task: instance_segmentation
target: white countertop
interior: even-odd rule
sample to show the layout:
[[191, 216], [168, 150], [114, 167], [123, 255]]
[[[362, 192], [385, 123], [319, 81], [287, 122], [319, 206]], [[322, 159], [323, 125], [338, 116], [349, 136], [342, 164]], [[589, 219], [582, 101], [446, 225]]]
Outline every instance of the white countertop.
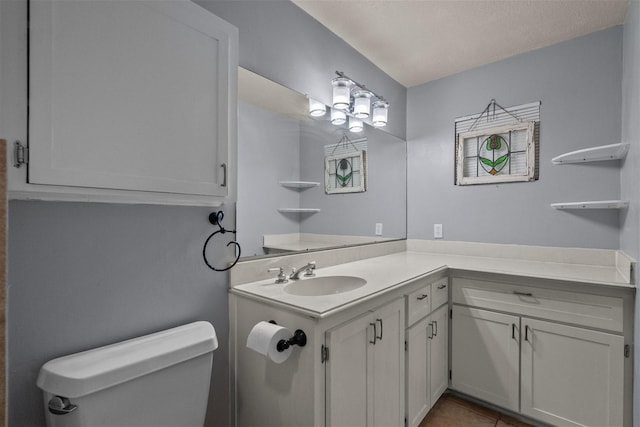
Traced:
[[316, 270], [316, 277], [331, 276], [356, 276], [367, 280], [367, 285], [347, 292], [322, 296], [299, 296], [286, 293], [282, 288], [292, 283], [276, 284], [274, 278], [238, 285], [230, 291], [234, 293], [267, 300], [277, 304], [286, 306], [314, 317], [325, 317], [355, 304], [369, 299], [396, 288], [417, 277], [449, 269], [513, 275], [518, 276], [635, 289], [634, 285], [613, 266], [525, 260], [499, 257], [471, 256], [413, 251], [406, 251], [355, 261], [323, 268], [320, 264]]

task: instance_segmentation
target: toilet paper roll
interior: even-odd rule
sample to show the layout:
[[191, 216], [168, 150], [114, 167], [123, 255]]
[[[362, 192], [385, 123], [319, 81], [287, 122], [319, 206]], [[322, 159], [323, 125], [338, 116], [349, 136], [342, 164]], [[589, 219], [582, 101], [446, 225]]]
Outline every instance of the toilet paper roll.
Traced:
[[281, 340], [287, 340], [291, 338], [293, 334], [287, 328], [274, 324], [265, 321], [261, 321], [252, 328], [247, 339], [247, 347], [267, 357], [275, 363], [282, 363], [288, 359], [292, 351], [291, 347], [281, 352], [277, 352], [277, 343]]

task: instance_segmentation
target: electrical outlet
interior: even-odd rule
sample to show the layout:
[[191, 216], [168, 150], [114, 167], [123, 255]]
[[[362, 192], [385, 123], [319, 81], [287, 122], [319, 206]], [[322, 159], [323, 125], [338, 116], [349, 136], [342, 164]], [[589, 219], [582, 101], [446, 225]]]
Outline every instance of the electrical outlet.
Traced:
[[441, 224], [434, 224], [434, 238], [437, 239], [442, 239], [443, 237], [443, 225]]
[[378, 236], [382, 236], [383, 224], [381, 223], [376, 223], [375, 228], [375, 235]]

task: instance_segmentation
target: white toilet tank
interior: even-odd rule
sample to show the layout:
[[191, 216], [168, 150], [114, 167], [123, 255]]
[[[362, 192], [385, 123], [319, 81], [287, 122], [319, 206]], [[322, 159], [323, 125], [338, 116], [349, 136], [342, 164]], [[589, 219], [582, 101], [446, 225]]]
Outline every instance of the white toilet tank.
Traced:
[[214, 327], [208, 322], [200, 321], [122, 342], [51, 360], [42, 366], [36, 384], [43, 390], [47, 425], [53, 427], [92, 426], [199, 426], [203, 426], [207, 406], [213, 354], [218, 345]]

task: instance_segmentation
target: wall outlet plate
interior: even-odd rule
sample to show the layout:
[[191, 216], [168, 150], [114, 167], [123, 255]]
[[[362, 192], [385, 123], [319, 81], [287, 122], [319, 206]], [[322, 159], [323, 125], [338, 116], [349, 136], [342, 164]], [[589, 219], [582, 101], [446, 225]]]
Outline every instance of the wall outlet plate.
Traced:
[[443, 237], [443, 225], [441, 224], [434, 224], [434, 238], [437, 239], [442, 239]]
[[376, 223], [375, 228], [375, 235], [378, 236], [382, 236], [383, 223]]

